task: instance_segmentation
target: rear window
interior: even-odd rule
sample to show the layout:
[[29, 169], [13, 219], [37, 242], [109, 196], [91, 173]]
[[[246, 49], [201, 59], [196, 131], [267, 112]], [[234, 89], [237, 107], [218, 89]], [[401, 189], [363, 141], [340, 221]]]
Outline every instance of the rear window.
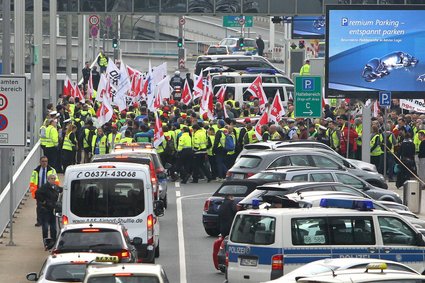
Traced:
[[247, 40], [245, 37], [244, 42], [244, 46], [247, 47], [255, 47], [256, 49], [257, 45], [256, 47], [256, 42], [253, 40]]
[[84, 279], [86, 271], [86, 264], [74, 264], [69, 263], [65, 264], [50, 265], [47, 270], [45, 277], [46, 280], [58, 282], [82, 282]]
[[230, 240], [235, 243], [246, 243], [260, 245], [269, 245], [274, 243], [275, 235], [275, 219], [274, 217], [254, 215], [237, 215], [233, 223], [231, 233]]
[[248, 156], [242, 156], [235, 164], [234, 166], [235, 168], [248, 169], [256, 168], [260, 163], [262, 159], [260, 157]]
[[224, 196], [228, 194], [230, 194], [236, 196], [244, 196], [247, 194], [248, 188], [247, 186], [243, 185], [223, 185], [218, 191], [213, 194], [213, 196]]
[[90, 277], [87, 282], [90, 283], [159, 283], [159, 279], [156, 276], [142, 275], [125, 276], [103, 275], [104, 276]]
[[[279, 86], [263, 86], [263, 89], [266, 95], [267, 99], [271, 98], [275, 98], [274, 97], [277, 91], [279, 91], [280, 95], [282, 101], [286, 101], [284, 93], [285, 93], [283, 87]], [[251, 93], [246, 91], [248, 87], [243, 87], [242, 90], [243, 96], [243, 100], [246, 101], [250, 101], [250, 97], [253, 95]]]
[[80, 179], [71, 182], [71, 212], [79, 217], [133, 217], [142, 213], [145, 208], [144, 184], [142, 180], [136, 179]]
[[87, 229], [76, 229], [63, 232], [60, 237], [58, 244], [57, 249], [61, 251], [80, 249], [81, 250], [89, 250], [97, 248], [100, 248], [105, 250], [110, 249], [119, 249], [123, 246], [123, 242], [122, 237], [119, 231], [110, 229], [85, 228]]
[[226, 47], [209, 47], [208, 51], [207, 52], [208, 55], [213, 55], [215, 54], [220, 55], [224, 55], [228, 53]]

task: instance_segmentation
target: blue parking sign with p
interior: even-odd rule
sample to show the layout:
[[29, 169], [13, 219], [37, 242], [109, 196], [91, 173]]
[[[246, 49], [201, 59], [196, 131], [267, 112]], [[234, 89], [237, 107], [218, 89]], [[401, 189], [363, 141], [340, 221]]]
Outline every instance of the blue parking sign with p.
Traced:
[[391, 105], [391, 92], [387, 91], [382, 91], [380, 92], [379, 93], [379, 102], [380, 106], [385, 107], [390, 107]]
[[312, 78], [302, 78], [302, 90], [305, 91], [309, 91], [314, 90], [314, 79]]

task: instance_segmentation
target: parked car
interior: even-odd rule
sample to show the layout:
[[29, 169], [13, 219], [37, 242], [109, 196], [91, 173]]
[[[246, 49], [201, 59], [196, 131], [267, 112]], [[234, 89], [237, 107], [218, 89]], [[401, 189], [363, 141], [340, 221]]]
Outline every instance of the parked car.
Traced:
[[225, 180], [222, 184], [211, 197], [210, 197], [205, 201], [204, 206], [202, 217], [202, 222], [206, 233], [211, 236], [217, 236], [220, 234], [218, 224], [218, 210], [224, 199], [227, 194], [232, 194], [234, 197], [234, 202], [237, 203], [238, 202], [255, 190], [257, 186], [261, 185], [268, 182], [267, 180]]
[[289, 166], [285, 167], [278, 167], [273, 169], [269, 169], [256, 174], [249, 179], [260, 179], [272, 181], [294, 181], [325, 182], [339, 182], [353, 187], [361, 191], [376, 200], [382, 200], [400, 203], [402, 202], [399, 195], [393, 191], [376, 187], [345, 170], [328, 169], [309, 167], [296, 167]]
[[229, 48], [227, 46], [217, 45], [210, 45], [207, 50], [206, 55], [226, 55], [230, 54]]
[[243, 41], [243, 47], [240, 47], [240, 38], [228, 37], [230, 38], [225, 38], [219, 42], [219, 45], [223, 46], [227, 46], [232, 54], [237, 54], [254, 55], [258, 53], [258, 51], [255, 39], [248, 38], [244, 38]]
[[264, 170], [284, 166], [307, 166], [334, 169], [341, 169], [346, 170], [356, 176], [361, 178], [374, 186], [386, 189], [388, 186], [381, 174], [362, 170], [355, 167], [347, 167], [338, 161], [339, 157], [329, 153], [329, 151], [323, 151], [318, 149], [313, 151], [311, 149], [305, 148], [287, 147], [289, 148], [257, 150], [249, 151], [248, 154], [240, 154], [239, 157], [234, 165], [227, 173], [227, 179], [241, 179], [250, 177], [255, 174]]

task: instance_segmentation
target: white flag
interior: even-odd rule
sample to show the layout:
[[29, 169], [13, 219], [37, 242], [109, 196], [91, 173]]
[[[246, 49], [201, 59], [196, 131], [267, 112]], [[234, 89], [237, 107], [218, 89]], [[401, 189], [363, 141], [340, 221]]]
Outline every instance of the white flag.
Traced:
[[99, 84], [98, 84], [96, 100], [99, 102], [102, 102], [107, 90], [108, 86], [108, 81], [106, 75], [103, 73], [101, 73], [100, 78]]

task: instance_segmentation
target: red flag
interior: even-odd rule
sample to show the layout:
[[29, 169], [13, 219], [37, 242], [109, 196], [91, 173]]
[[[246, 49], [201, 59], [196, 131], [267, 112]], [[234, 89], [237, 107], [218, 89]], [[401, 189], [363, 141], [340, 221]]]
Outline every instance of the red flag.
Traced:
[[263, 110], [264, 110], [266, 102], [267, 102], [267, 98], [263, 89], [262, 84], [262, 80], [261, 76], [257, 76], [257, 77], [247, 89], [246, 91], [249, 91], [254, 97], [259, 99], [260, 109]]
[[114, 112], [109, 100], [108, 95], [105, 95], [100, 107], [99, 108], [96, 114], [97, 114], [99, 126], [101, 126], [110, 121], [112, 117]]
[[164, 135], [162, 127], [162, 124], [156, 111], [155, 113], [155, 118], [154, 137], [154, 147], [157, 148], [161, 145], [164, 139]]
[[202, 96], [204, 91], [204, 81], [203, 83], [202, 69], [201, 72], [199, 76], [195, 76], [195, 81], [193, 91], [193, 99], [195, 99]]
[[141, 97], [146, 100], [147, 100], [148, 90], [149, 82], [147, 81], [151, 78], [147, 77], [144, 81], [143, 79], [143, 85], [141, 89]]
[[192, 94], [187, 80], [185, 80], [185, 83], [183, 89], [181, 98], [181, 102], [186, 105], [189, 105], [192, 99]]
[[222, 85], [218, 91], [216, 95], [217, 99], [217, 100], [223, 107], [224, 108], [225, 95], [227, 86], [226, 85]]
[[153, 107], [156, 109], [160, 108], [161, 104], [161, 94], [159, 91], [155, 96], [154, 102], [153, 103]]
[[72, 96], [72, 89], [73, 87], [71, 81], [67, 75], [66, 76], [64, 82], [63, 91], [63, 95], [66, 96]]
[[78, 97], [81, 103], [82, 101], [84, 104], [85, 100], [84, 95], [82, 93], [78, 85], [76, 84], [74, 88], [73, 96], [76, 97]]
[[269, 118], [269, 117], [267, 113], [268, 112], [264, 112], [258, 121], [255, 127], [255, 133], [258, 139], [258, 140], [262, 140], [262, 134], [261, 127], [264, 125], [268, 124]]
[[282, 118], [285, 114], [285, 110], [284, 110], [280, 96], [279, 90], [278, 89], [274, 98], [270, 112], [270, 120], [276, 122], [274, 123], [278, 123]]
[[211, 78], [212, 77], [208, 76], [207, 83], [204, 87], [204, 88], [200, 103], [200, 114], [201, 118], [206, 113], [209, 119], [213, 119], [214, 107], [213, 102], [213, 98], [212, 85]]

